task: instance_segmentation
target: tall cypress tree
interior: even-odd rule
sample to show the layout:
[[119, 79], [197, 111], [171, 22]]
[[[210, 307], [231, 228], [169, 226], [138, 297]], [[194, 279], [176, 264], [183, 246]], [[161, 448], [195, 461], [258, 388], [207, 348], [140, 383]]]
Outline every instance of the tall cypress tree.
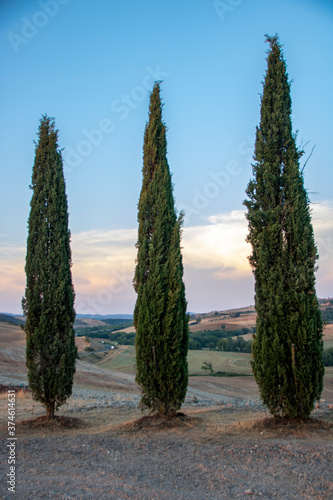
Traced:
[[270, 45], [262, 98], [260, 126], [257, 127], [253, 171], [254, 179], [250, 181], [247, 190], [248, 199], [244, 203], [248, 209], [247, 216], [249, 227], [248, 241], [252, 244], [251, 264], [255, 279], [255, 305], [257, 313], [257, 327], [254, 339], [252, 368], [260, 390], [262, 400], [274, 416], [308, 418], [313, 409], [315, 400], [319, 398], [323, 387], [322, 338], [322, 322], [315, 289], [315, 271], [317, 255], [311, 219], [308, 197], [299, 163], [302, 152], [296, 147], [296, 137], [292, 133], [290, 87], [280, 44], [277, 36], [266, 38]]
[[68, 227], [68, 210], [62, 159], [58, 144], [58, 132], [55, 128], [54, 120], [44, 115], [40, 122], [38, 135], [39, 139], [36, 145], [31, 188], [33, 192], [29, 219], [26, 261], [26, 289], [22, 304], [26, 319], [25, 328], [27, 345], [26, 350], [26, 363], [28, 370], [29, 385], [35, 399], [45, 405], [47, 418], [53, 418], [55, 409], [62, 405], [71, 394], [77, 354], [73, 324], [75, 319], [74, 302], [74, 292], [71, 273], [70, 233]]
[[136, 328], [136, 354], [137, 374], [136, 379], [142, 390], [142, 406], [147, 407], [161, 415], [173, 416], [180, 407], [185, 398], [188, 380], [187, 354], [188, 346], [188, 318], [186, 312], [185, 290], [183, 280], [183, 267], [180, 246], [182, 214], [177, 218], [174, 205], [172, 182], [167, 159], [166, 127], [162, 119], [162, 105], [160, 95], [160, 84], [156, 82], [150, 97], [149, 120], [145, 128], [143, 153], [143, 182], [138, 207], [138, 219], [139, 225], [137, 247], [138, 251], [134, 282], [137, 299], [134, 314], [134, 324]]

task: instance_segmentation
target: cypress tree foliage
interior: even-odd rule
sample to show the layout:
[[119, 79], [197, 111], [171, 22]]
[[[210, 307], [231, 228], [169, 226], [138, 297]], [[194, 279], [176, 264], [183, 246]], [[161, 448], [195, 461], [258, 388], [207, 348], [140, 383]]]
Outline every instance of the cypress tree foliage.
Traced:
[[72, 283], [71, 266], [70, 233], [68, 229], [68, 210], [61, 151], [58, 146], [58, 132], [55, 128], [54, 120], [44, 115], [40, 121], [38, 136], [39, 140], [36, 145], [31, 188], [33, 192], [29, 217], [26, 262], [26, 285], [25, 296], [22, 301], [23, 310], [26, 317], [25, 329], [27, 342], [26, 353], [26, 361], [29, 383], [34, 399], [45, 405], [47, 418], [53, 418], [55, 409], [62, 405], [71, 394], [77, 354], [73, 324], [75, 319], [74, 302], [74, 291]]
[[292, 134], [290, 87], [284, 59], [277, 35], [273, 37], [265, 36], [270, 44], [267, 61], [267, 69], [261, 101], [261, 119], [256, 131], [255, 151], [253, 169], [254, 178], [249, 183], [247, 190], [248, 199], [244, 203], [248, 209], [247, 216], [249, 227], [248, 241], [253, 246], [250, 261], [255, 278], [255, 303], [257, 314], [257, 329], [253, 344], [253, 356], [252, 367], [264, 403], [275, 417], [308, 418], [322, 390], [324, 370], [322, 359], [322, 322], [315, 289], [315, 275], [317, 250], [315, 245], [308, 198], [299, 164], [303, 151], [299, 151], [296, 145], [296, 136]]
[[188, 318], [186, 312], [185, 290], [183, 280], [183, 268], [180, 244], [183, 213], [177, 218], [174, 205], [172, 182], [167, 159], [166, 127], [162, 120], [162, 105], [160, 95], [160, 82], [155, 82], [150, 98], [149, 119], [145, 129], [143, 153], [143, 182], [138, 207], [138, 219], [139, 225], [137, 247], [138, 251], [134, 282], [137, 299], [134, 312], [134, 324], [136, 328], [136, 356], [137, 372], [136, 381], [141, 386], [142, 394], [141, 405], [171, 418], [180, 407], [185, 398], [188, 380], [187, 354], [188, 348]]

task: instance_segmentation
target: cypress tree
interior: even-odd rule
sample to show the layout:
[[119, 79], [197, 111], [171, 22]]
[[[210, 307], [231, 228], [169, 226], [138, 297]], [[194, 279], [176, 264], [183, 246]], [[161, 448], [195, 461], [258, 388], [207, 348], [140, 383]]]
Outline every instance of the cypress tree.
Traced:
[[58, 132], [55, 128], [54, 120], [44, 115], [40, 121], [38, 136], [39, 140], [36, 144], [31, 188], [33, 192], [29, 217], [26, 262], [26, 289], [22, 304], [26, 320], [25, 326], [26, 338], [26, 361], [29, 383], [34, 399], [44, 404], [47, 418], [53, 418], [55, 409], [62, 405], [71, 394], [77, 354], [73, 324], [75, 319], [74, 302], [74, 292], [71, 273], [70, 233], [68, 227], [68, 210], [62, 159], [58, 144]]
[[172, 181], [167, 159], [166, 127], [162, 119], [162, 105], [160, 95], [160, 82], [155, 82], [150, 99], [149, 120], [145, 128], [143, 154], [143, 182], [138, 207], [138, 221], [137, 262], [134, 280], [134, 287], [137, 294], [137, 299], [134, 312], [134, 323], [136, 330], [136, 355], [137, 373], [136, 380], [142, 391], [141, 405], [168, 417], [172, 417], [180, 407], [185, 398], [188, 380], [187, 354], [188, 346], [188, 317], [186, 313], [186, 306], [182, 258], [180, 248], [181, 230], [183, 214], [177, 216], [174, 204]]
[[267, 67], [261, 100], [261, 113], [260, 124], [257, 128], [253, 169], [254, 178], [250, 181], [247, 190], [248, 199], [244, 203], [248, 209], [247, 216], [249, 227], [248, 241], [253, 246], [250, 261], [255, 279], [255, 305], [257, 313], [257, 326], [252, 349], [253, 356], [252, 367], [264, 403], [275, 417], [308, 418], [314, 407], [315, 400], [319, 399], [323, 386], [324, 369], [322, 359], [322, 322], [315, 289], [315, 274], [317, 255], [311, 219], [308, 195], [304, 187], [303, 173], [300, 169], [299, 160], [303, 153], [296, 147], [296, 136], [292, 133], [290, 88], [286, 66], [278, 39], [277, 34], [273, 37], [265, 36], [270, 44], [267, 61]]

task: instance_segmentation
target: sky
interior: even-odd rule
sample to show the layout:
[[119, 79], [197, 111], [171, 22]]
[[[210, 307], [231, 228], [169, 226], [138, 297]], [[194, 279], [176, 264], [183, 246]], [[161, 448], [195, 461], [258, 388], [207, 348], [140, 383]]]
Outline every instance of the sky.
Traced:
[[315, 146], [304, 170], [304, 180], [311, 202], [313, 223], [318, 250], [317, 296], [333, 297], [333, 170], [331, 153], [333, 104], [333, 3], [329, 0], [173, 0], [167, 2], [106, 0], [0, 0], [1, 113], [0, 124], [1, 191], [0, 250], [0, 311], [19, 314], [25, 287], [24, 271], [32, 169], [39, 122], [43, 113], [54, 117], [63, 154], [68, 204], [77, 313], [107, 314], [132, 313], [136, 298], [132, 283], [135, 267], [137, 231], [137, 206], [142, 180], [142, 151], [144, 127], [148, 117], [149, 95], [155, 81], [162, 81], [163, 117], [167, 127], [168, 161], [173, 178], [176, 207], [186, 213], [182, 240], [185, 284], [189, 312], [207, 312], [254, 304], [254, 280], [247, 258], [252, 250], [246, 242], [247, 226], [243, 202], [247, 185], [251, 177], [255, 130], [260, 118], [260, 97], [265, 72], [268, 46], [264, 35], [278, 33], [283, 49], [291, 85], [293, 131], [297, 133], [297, 144], [305, 150], [301, 168]]

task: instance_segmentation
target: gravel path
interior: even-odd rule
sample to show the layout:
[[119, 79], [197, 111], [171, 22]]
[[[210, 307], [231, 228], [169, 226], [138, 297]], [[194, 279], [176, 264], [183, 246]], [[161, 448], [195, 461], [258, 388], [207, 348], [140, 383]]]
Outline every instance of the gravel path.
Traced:
[[[16, 498], [22, 500], [55, 499], [59, 500], [100, 499], [187, 499], [191, 500], [251, 498], [260, 499], [308, 499], [333, 500], [333, 431], [321, 430], [314, 434], [303, 432], [289, 435], [250, 429], [236, 430], [238, 423], [252, 415], [256, 418], [264, 414], [261, 401], [255, 398], [231, 397], [190, 387], [183, 408], [186, 413], [201, 416], [206, 412], [213, 417], [187, 427], [177, 427], [166, 430], [146, 429], [138, 430], [115, 425], [108, 428], [110, 412], [118, 412], [118, 422], [125, 423], [132, 419], [140, 399], [139, 393], [107, 391], [76, 387], [68, 403], [62, 407], [59, 413], [69, 417], [79, 417], [90, 424], [85, 429], [32, 430], [17, 433]], [[7, 439], [3, 438], [0, 445], [0, 500], [11, 499], [14, 495], [6, 490], [7, 458]], [[18, 420], [39, 416], [40, 412], [31, 413], [31, 396], [27, 395], [17, 400]], [[330, 415], [332, 405], [323, 400], [313, 416]], [[228, 413], [232, 416], [230, 428], [224, 424]], [[3, 422], [0, 431], [5, 431], [7, 427]]]
[[[174, 431], [154, 434], [143, 434], [112, 435], [108, 434], [64, 436], [49, 435], [37, 438], [21, 439], [18, 443], [17, 488], [16, 498], [24, 500], [31, 499], [129, 499], [231, 499], [235, 498], [326, 499], [333, 499], [332, 454], [332, 442], [312, 446], [299, 442], [277, 442], [266, 440], [236, 439], [229, 436], [219, 436], [208, 443], [193, 434], [184, 439], [183, 431]], [[8, 499], [14, 495], [3, 492], [1, 498]], [[3, 471], [0, 484], [4, 485]], [[0, 450], [5, 449], [3, 442]]]
[[[67, 414], [92, 410], [98, 408], [117, 408], [132, 409], [138, 407], [141, 398], [140, 394], [127, 393], [123, 392], [119, 393], [109, 391], [109, 392], [100, 391], [85, 389], [74, 389], [70, 400], [74, 408], [66, 410], [66, 406], [62, 407]], [[234, 407], [239, 409], [248, 408], [262, 410], [263, 406], [260, 399], [255, 399], [235, 398], [229, 397], [189, 388], [185, 401], [181, 408], [210, 407], [215, 405], [220, 406]], [[85, 401], [78, 409], [75, 405], [75, 400]]]

